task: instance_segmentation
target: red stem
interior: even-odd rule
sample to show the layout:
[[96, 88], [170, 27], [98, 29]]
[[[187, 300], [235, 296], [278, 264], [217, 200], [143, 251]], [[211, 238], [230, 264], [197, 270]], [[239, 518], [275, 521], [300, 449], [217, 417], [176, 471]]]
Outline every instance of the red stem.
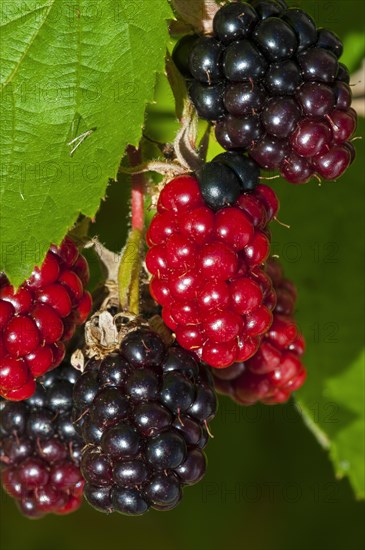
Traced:
[[[144, 173], [140, 174], [135, 174], [131, 176], [132, 187], [131, 194], [132, 229], [138, 229], [143, 232], [144, 226], [144, 204], [145, 182]], [[132, 146], [128, 146], [127, 150], [130, 166], [136, 166], [142, 163], [141, 153], [140, 150]]]

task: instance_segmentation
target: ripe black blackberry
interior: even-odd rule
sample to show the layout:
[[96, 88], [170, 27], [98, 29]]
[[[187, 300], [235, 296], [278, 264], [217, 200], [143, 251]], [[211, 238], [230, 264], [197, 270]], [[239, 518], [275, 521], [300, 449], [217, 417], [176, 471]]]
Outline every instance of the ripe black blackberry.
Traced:
[[339, 37], [327, 29], [317, 28], [312, 18], [301, 9], [290, 8], [281, 0], [253, 0], [249, 2], [226, 3], [216, 14], [213, 21], [213, 36], [185, 36], [181, 45], [177, 44], [173, 56], [177, 65], [189, 81], [189, 93], [200, 117], [215, 122], [216, 138], [224, 149], [241, 153], [246, 151], [263, 169], [276, 170], [291, 183], [306, 183], [315, 173], [326, 179], [335, 179], [343, 174], [353, 159], [348, 143], [356, 128], [356, 114], [350, 109], [351, 93], [348, 70], [338, 60], [344, 48]]
[[81, 505], [84, 482], [79, 469], [81, 456], [82, 440], [76, 433], [71, 418], [73, 386], [79, 375], [76, 370], [68, 366], [62, 366], [38, 379], [34, 395], [26, 401], [20, 402], [0, 401], [0, 463], [2, 471], [2, 485], [6, 492], [15, 499], [21, 512], [31, 518], [39, 518], [48, 513], [65, 514], [75, 511]]
[[259, 184], [260, 168], [258, 164], [248, 157], [233, 151], [229, 151], [218, 155], [209, 162], [204, 164], [196, 174], [201, 192], [205, 202], [209, 207], [215, 210], [234, 204], [242, 192], [251, 191]]
[[119, 350], [102, 360], [91, 359], [74, 388], [74, 416], [76, 429], [82, 436], [86, 445], [81, 462], [81, 470], [86, 482], [84, 494], [89, 503], [98, 510], [109, 513], [115, 511], [130, 515], [141, 515], [151, 507], [158, 510], [168, 510], [173, 508], [181, 501], [183, 487], [198, 482], [205, 473], [206, 461], [203, 449], [207, 443], [208, 423], [214, 416], [217, 406], [213, 380], [207, 368], [199, 364], [189, 352], [175, 346], [167, 348], [157, 334], [146, 328], [138, 328], [129, 333], [124, 339]]

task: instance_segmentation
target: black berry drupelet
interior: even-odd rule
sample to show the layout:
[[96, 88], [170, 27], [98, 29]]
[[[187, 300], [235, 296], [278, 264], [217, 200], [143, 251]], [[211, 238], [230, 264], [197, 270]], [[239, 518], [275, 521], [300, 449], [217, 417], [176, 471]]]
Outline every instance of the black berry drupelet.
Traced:
[[342, 175], [354, 159], [350, 140], [356, 129], [356, 115], [351, 109], [351, 94], [348, 69], [338, 61], [344, 48], [337, 35], [327, 29], [317, 28], [312, 18], [302, 9], [290, 8], [280, 0], [252, 0], [248, 2], [235, 2], [226, 4], [216, 12], [213, 22], [213, 37], [186, 36], [175, 47], [174, 56], [175, 62], [189, 83], [189, 94], [200, 117], [215, 122], [216, 139], [224, 149], [240, 153], [247, 152], [263, 169], [276, 170], [288, 181], [295, 184], [306, 183], [315, 175], [328, 179], [335, 179]]
[[84, 484], [79, 468], [83, 443], [75, 431], [71, 417], [73, 387], [79, 375], [76, 370], [64, 364], [57, 369], [41, 377], [37, 383], [34, 395], [22, 403], [0, 401], [0, 463], [2, 471], [2, 485], [6, 492], [15, 499], [22, 513], [31, 518], [39, 518], [48, 513], [65, 514], [77, 510], [81, 503]]
[[237, 3], [227, 4], [218, 11], [213, 23], [214, 27], [214, 33], [222, 43], [229, 43], [235, 40], [243, 39], [251, 33], [259, 19], [258, 15], [251, 5], [245, 3]]
[[168, 510], [174, 508], [181, 500], [183, 487], [198, 482], [205, 474], [206, 460], [203, 450], [207, 442], [207, 423], [214, 417], [217, 405], [213, 380], [207, 368], [198, 362], [191, 353], [178, 347], [166, 347], [159, 336], [147, 328], [138, 328], [129, 333], [124, 339], [118, 351], [101, 360], [91, 359], [74, 388], [74, 409], [73, 413], [76, 429], [84, 439], [85, 447], [81, 463], [81, 471], [86, 482], [84, 494], [88, 502], [96, 509], [108, 513], [115, 511], [129, 515], [141, 515], [151, 507], [158, 510]]
[[202, 196], [206, 204], [211, 208], [215, 210], [234, 204], [242, 192], [251, 191], [259, 184], [260, 168], [258, 164], [250, 158], [239, 153], [231, 151], [216, 156], [211, 162], [205, 163], [197, 173], [197, 178]]
[[219, 81], [223, 75], [221, 61], [223, 51], [223, 47], [215, 38], [203, 37], [196, 42], [190, 55], [189, 67], [192, 75], [196, 80], [206, 84], [213, 84]]

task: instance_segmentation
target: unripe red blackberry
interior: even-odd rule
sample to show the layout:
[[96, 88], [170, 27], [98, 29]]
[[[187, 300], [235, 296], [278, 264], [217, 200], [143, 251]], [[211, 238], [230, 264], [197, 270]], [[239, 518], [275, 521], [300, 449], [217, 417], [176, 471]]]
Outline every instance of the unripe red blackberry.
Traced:
[[[211, 180], [209, 176], [204, 182], [199, 173], [200, 181], [189, 175], [176, 177], [165, 186], [159, 197], [156, 214], [147, 232], [147, 243], [150, 248], [146, 257], [146, 265], [153, 277], [150, 286], [151, 294], [162, 307], [162, 316], [165, 323], [176, 335], [177, 342], [184, 348], [192, 351], [205, 362], [217, 368], [224, 368], [239, 360], [246, 360], [256, 352], [261, 337], [270, 327], [272, 320], [271, 311], [275, 304], [271, 298], [273, 291], [270, 279], [263, 277], [261, 265], [268, 257], [270, 245], [270, 235], [267, 225], [277, 213], [279, 204], [275, 193], [268, 186], [258, 185], [248, 192], [239, 193], [234, 203], [222, 208], [219, 201], [211, 201], [213, 208], [208, 207], [200, 190], [206, 183], [208, 190]], [[231, 158], [222, 158], [209, 164], [213, 171], [223, 167], [238, 179], [230, 166]], [[212, 184], [219, 186], [219, 179]]]
[[272, 280], [277, 297], [277, 301], [274, 311], [274, 319], [270, 328], [263, 338], [255, 355], [247, 361], [236, 363], [227, 369], [221, 370], [212, 369], [217, 391], [229, 396], [239, 404], [250, 405], [260, 401], [265, 404], [274, 404], [286, 402], [293, 392], [300, 388], [306, 379], [306, 371], [301, 361], [301, 357], [306, 349], [303, 335], [298, 330], [294, 318], [294, 313], [296, 298], [296, 290], [293, 284], [284, 277], [282, 268], [279, 263], [271, 258], [267, 263], [267, 274]]
[[[213, 36], [183, 37], [181, 46], [176, 45], [176, 62], [189, 82], [189, 93], [200, 117], [214, 121], [217, 140], [224, 149], [240, 153], [247, 152], [263, 169], [276, 170], [292, 184], [307, 183], [315, 173], [325, 179], [335, 179], [343, 174], [353, 160], [347, 146], [356, 129], [356, 116], [349, 122], [351, 99], [348, 70], [338, 61], [343, 51], [343, 45], [338, 36], [327, 29], [317, 28], [312, 18], [304, 11], [274, 0], [253, 0], [249, 2], [229, 2], [218, 10], [213, 21]], [[183, 64], [181, 58], [183, 51], [186, 58]], [[292, 155], [299, 155], [300, 161]]]
[[203, 450], [207, 441], [208, 422], [214, 417], [217, 406], [213, 380], [208, 369], [197, 361], [192, 354], [176, 346], [166, 347], [158, 335], [147, 328], [138, 328], [128, 333], [122, 341], [120, 349], [101, 360], [91, 359], [74, 388], [74, 415], [76, 429], [84, 439], [85, 447], [81, 463], [81, 471], [86, 481], [85, 496], [88, 502], [98, 510], [109, 513], [115, 511], [129, 515], [141, 515], [151, 507], [160, 510], [167, 510], [175, 507], [181, 499], [183, 487], [198, 482], [205, 474], [206, 462]]
[[35, 392], [35, 379], [56, 367], [62, 362], [65, 352], [64, 343], [72, 337], [77, 325], [83, 324], [90, 313], [92, 302], [90, 293], [85, 290], [89, 280], [89, 269], [86, 261], [70, 238], [65, 238], [60, 247], [51, 246], [41, 267], [35, 268], [31, 276], [15, 292], [5, 276], [0, 274], [0, 396], [16, 401], [27, 399]]
[[84, 483], [79, 468], [81, 456], [82, 441], [75, 431], [71, 418], [73, 386], [80, 374], [74, 369], [64, 365], [40, 378], [36, 385], [36, 390], [32, 397], [20, 403], [0, 400], [0, 462], [2, 473], [2, 485], [6, 492], [15, 499], [21, 512], [31, 518], [39, 518], [49, 513], [64, 514], [75, 511], [81, 504]]

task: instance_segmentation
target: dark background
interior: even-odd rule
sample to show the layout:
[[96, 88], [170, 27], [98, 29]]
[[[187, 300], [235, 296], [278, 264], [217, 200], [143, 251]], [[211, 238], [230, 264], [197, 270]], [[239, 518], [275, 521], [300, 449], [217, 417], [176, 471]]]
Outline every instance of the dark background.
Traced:
[[[39, 521], [30, 521], [20, 515], [11, 499], [1, 493], [1, 546], [3, 550], [203, 550], [359, 550], [364, 548], [364, 503], [356, 501], [348, 479], [336, 480], [332, 464], [302, 420], [292, 403], [283, 406], [240, 408], [225, 398], [220, 400], [219, 412], [212, 426], [214, 436], [207, 449], [209, 468], [203, 481], [194, 487], [186, 489], [182, 503], [176, 510], [165, 513], [151, 511], [143, 518], [130, 518], [118, 515], [105, 516], [84, 504], [78, 513], [65, 517], [49, 516]], [[109, 201], [103, 205], [92, 230], [108, 247], [119, 250], [125, 237], [129, 187], [126, 181], [111, 186], [108, 191]], [[363, 31], [365, 12], [361, 1], [300, 2], [315, 17], [318, 24], [332, 28], [343, 38]], [[171, 138], [177, 127], [172, 114], [171, 96], [162, 91], [164, 83], [159, 86], [158, 104], [150, 109], [147, 124], [150, 133], [165, 142], [165, 134]], [[359, 193], [359, 199], [363, 199], [364, 163], [363, 146], [357, 142], [359, 155], [357, 161], [342, 182], [348, 193]], [[361, 58], [364, 48], [363, 37], [352, 42], [355, 51], [349, 52], [353, 69]], [[290, 189], [280, 185], [282, 210], [290, 210], [293, 195]], [[330, 200], [346, 201], [346, 192], [330, 193]], [[306, 192], [316, 200], [316, 190], [299, 190], [299, 199]], [[343, 203], [344, 220], [351, 224], [351, 214]], [[315, 203], [307, 218], [321, 215]], [[363, 135], [364, 127], [362, 122], [357, 135]], [[308, 369], [321, 367], [312, 363]]]

